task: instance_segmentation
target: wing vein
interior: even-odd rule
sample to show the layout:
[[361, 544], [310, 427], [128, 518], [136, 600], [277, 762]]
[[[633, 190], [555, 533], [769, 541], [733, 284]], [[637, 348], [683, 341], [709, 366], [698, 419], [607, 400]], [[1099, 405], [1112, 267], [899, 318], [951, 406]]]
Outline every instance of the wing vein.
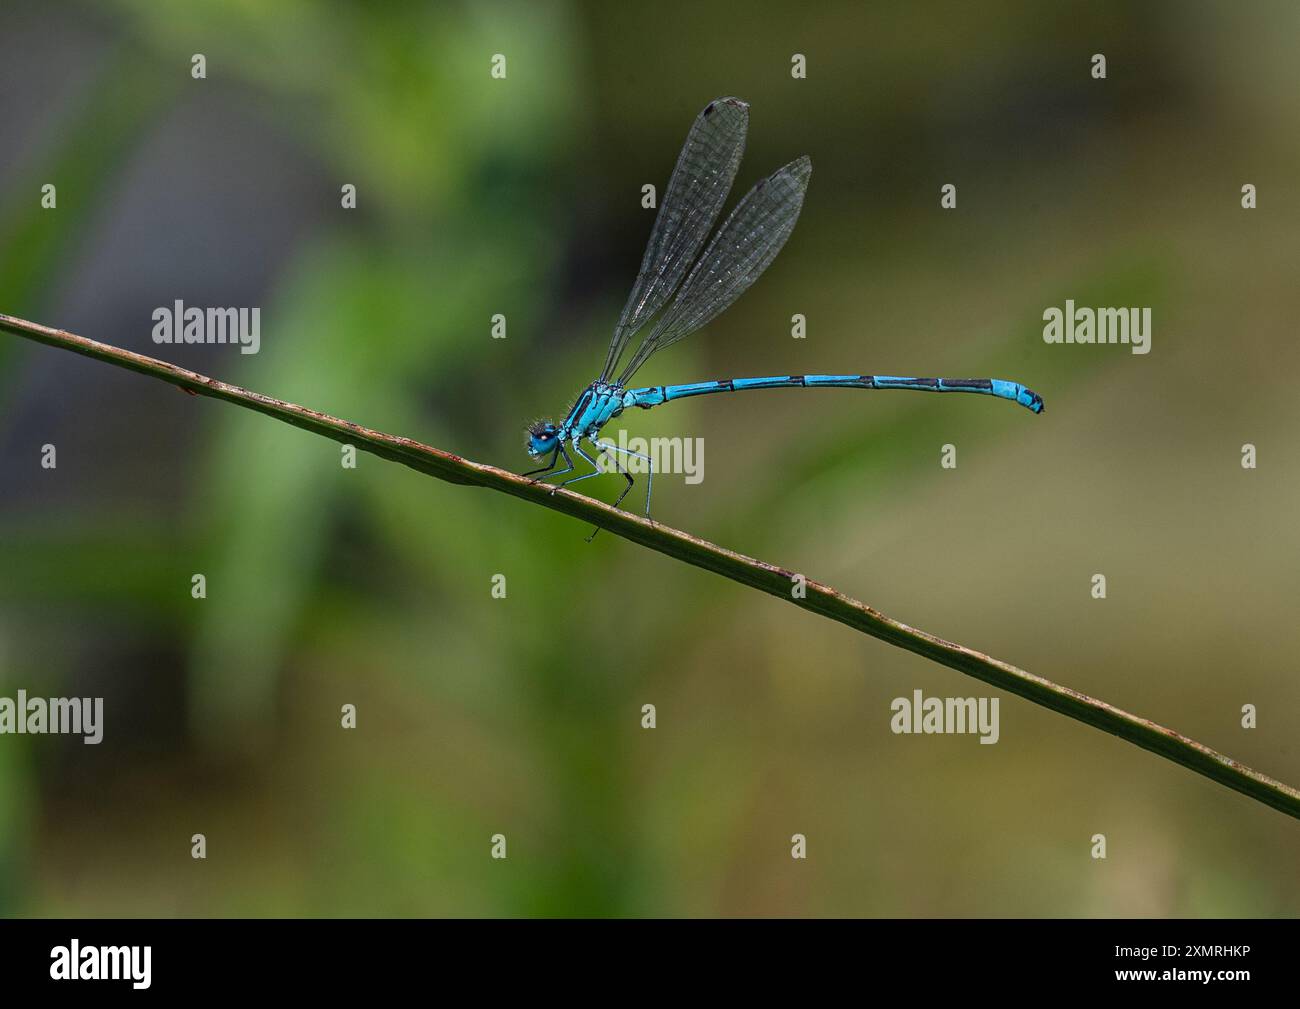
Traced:
[[811, 172], [811, 162], [806, 155], [778, 170], [751, 189], [741, 200], [691, 270], [674, 299], [618, 377], [619, 384], [626, 384], [634, 372], [653, 354], [704, 327], [737, 300], [769, 266], [792, 233], [802, 207]]
[[713, 226], [728, 195], [743, 153], [748, 122], [748, 105], [736, 98], [723, 98], [712, 102], [699, 113], [689, 132], [664, 193], [638, 274], [613, 335], [600, 380], [608, 382], [632, 336], [663, 307], [677, 290]]

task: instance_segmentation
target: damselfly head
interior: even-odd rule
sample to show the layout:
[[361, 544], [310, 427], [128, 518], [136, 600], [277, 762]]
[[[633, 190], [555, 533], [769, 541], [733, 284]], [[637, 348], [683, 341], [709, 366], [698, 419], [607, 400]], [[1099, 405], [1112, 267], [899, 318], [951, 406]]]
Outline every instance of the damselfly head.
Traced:
[[528, 453], [535, 459], [552, 454], [556, 449], [558, 441], [558, 429], [551, 421], [536, 421], [528, 427], [526, 446]]

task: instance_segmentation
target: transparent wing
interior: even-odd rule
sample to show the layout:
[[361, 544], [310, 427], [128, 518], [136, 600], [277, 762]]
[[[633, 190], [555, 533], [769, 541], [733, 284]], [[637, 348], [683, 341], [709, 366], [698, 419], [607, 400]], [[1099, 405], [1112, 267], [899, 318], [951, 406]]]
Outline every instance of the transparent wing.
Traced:
[[741, 200], [691, 271], [670, 307], [666, 310], [618, 379], [623, 385], [651, 355], [705, 326], [738, 299], [768, 267], [792, 233], [800, 212], [811, 173], [811, 160], [805, 155], [761, 181]]
[[730, 96], [713, 101], [700, 112], [690, 130], [664, 193], [635, 284], [616, 327], [600, 378], [607, 382], [632, 336], [668, 301], [683, 279], [717, 219], [734, 180], [743, 153], [748, 122], [748, 104]]

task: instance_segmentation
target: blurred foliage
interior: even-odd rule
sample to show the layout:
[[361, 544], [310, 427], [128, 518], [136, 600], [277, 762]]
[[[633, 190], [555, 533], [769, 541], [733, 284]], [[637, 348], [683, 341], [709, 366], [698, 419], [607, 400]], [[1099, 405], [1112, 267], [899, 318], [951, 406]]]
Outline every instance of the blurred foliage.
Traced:
[[[523, 424], [561, 411], [597, 367], [650, 226], [639, 186], [664, 183], [690, 118], [709, 97], [739, 93], [754, 109], [738, 190], [804, 151], [816, 166], [801, 226], [769, 274], [716, 324], [646, 366], [645, 383], [789, 371], [992, 375], [1023, 380], [1047, 397], [1044, 418], [969, 397], [778, 392], [692, 401], [629, 418], [630, 434], [703, 436], [706, 481], [657, 480], [655, 513], [668, 522], [831, 583], [903, 619], [1165, 722], [1289, 782], [1299, 779], [1293, 637], [1296, 472], [1284, 464], [1295, 405], [1296, 66], [1285, 45], [1295, 8], [1197, 4], [759, 4], [739, 19], [723, 4], [132, 2], [56, 10], [19, 2], [0, 14], [0, 119], [15, 141], [0, 159], [0, 307], [472, 457], [521, 468]], [[889, 700], [907, 694], [984, 695], [972, 682], [712, 578], [551, 515], [362, 458], [346, 471], [333, 444], [78, 361], [0, 343], [0, 688], [104, 695], [111, 720], [100, 748], [62, 739], [0, 738], [0, 913], [28, 915], [1295, 915], [1300, 908], [1293, 823], [1100, 734], [1004, 697], [1001, 743], [889, 734]], [[262, 353], [151, 345], [148, 313], [172, 298], [263, 306]], [[1042, 344], [1041, 310], [1070, 296], [1080, 303], [1152, 306], [1153, 353]], [[1262, 468], [1245, 475], [1236, 460], [1243, 441], [1259, 443]], [[36, 210], [43, 180], [59, 180], [60, 210]], [[59, 444], [58, 471], [36, 469], [34, 445]], [[1238, 209], [1242, 182], [1260, 185], [1261, 210]], [[959, 210], [938, 211], [939, 185], [958, 183]], [[1092, 572], [1108, 573], [1110, 600], [1087, 598]], [[1089, 860], [1088, 837], [1108, 834], [1110, 859]], [[811, 839], [807, 863], [788, 858], [794, 831]], [[1259, 730], [1237, 728], [1246, 701], [1261, 706]], [[809, 79], [789, 79], [791, 52], [809, 55]], [[1108, 81], [1086, 74], [1095, 50], [1108, 52]], [[342, 703], [358, 705], [358, 730], [337, 728]], [[487, 858], [495, 832], [508, 835], [509, 860]], [[808, 315], [809, 339], [789, 339], [792, 313]], [[195, 831], [208, 835], [207, 862], [188, 858]], [[943, 443], [958, 445], [958, 470], [938, 468]], [[488, 78], [491, 54], [507, 54], [507, 80]], [[209, 578], [205, 602], [189, 599], [193, 571]], [[358, 210], [338, 208], [343, 183], [358, 186]], [[208, 80], [189, 79], [194, 52], [207, 56]], [[653, 702], [660, 727], [640, 729], [640, 705]], [[488, 338], [493, 314], [508, 317], [508, 339]]]

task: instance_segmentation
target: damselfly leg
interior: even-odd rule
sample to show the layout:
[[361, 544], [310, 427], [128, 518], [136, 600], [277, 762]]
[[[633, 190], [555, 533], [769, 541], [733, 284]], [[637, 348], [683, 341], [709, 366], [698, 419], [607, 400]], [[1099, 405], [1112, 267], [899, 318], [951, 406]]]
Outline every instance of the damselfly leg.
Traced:
[[[547, 479], [564, 475], [574, 470], [574, 465], [562, 442], [557, 444], [556, 452], [552, 457], [551, 463], [546, 467], [523, 474], [523, 476], [530, 476], [534, 474], [547, 474], [544, 476], [535, 477], [532, 482], [537, 483]], [[554, 472], [558, 459], [562, 456], [566, 465], [565, 468]]]
[[572, 442], [572, 447], [577, 454], [592, 467], [592, 471], [583, 475], [574, 477], [557, 484], [556, 487], [565, 486], [603, 474], [603, 472], [594, 460], [587, 455], [582, 449], [578, 438], [574, 438]]
[[[612, 443], [594, 442], [601, 449], [618, 453], [643, 460], [647, 465], [647, 487], [645, 503], [645, 515], [649, 518], [654, 469], [654, 462], [651, 456], [620, 447]], [[617, 508], [632, 488], [633, 482], [631, 475], [615, 462], [616, 467], [628, 480], [628, 484], [613, 506]]]
[[[625, 487], [613, 505], [616, 510], [634, 485], [634, 481], [631, 475], [619, 465], [618, 461], [605, 450], [615, 446], [608, 446], [589, 437], [589, 441], [601, 457], [607, 459], [615, 472], [624, 477], [627, 483]], [[587, 544], [592, 542], [601, 529], [596, 526], [586, 539]]]
[[[520, 476], [527, 477], [531, 477], [537, 474], [544, 474], [554, 470], [557, 464], [559, 456], [558, 448], [552, 455], [551, 459], [548, 465], [534, 470], [525, 472]], [[531, 482], [539, 482], [540, 478]]]
[[[595, 462], [580, 447], [579, 440], [575, 438], [571, 443], [575, 452], [593, 468], [591, 472], [564, 480], [551, 486], [551, 493], [554, 494], [558, 489], [592, 477], [602, 475], [602, 472]], [[574, 471], [575, 467], [562, 442], [557, 451], [563, 454], [568, 468], [556, 472], [542, 479], [548, 479]]]

